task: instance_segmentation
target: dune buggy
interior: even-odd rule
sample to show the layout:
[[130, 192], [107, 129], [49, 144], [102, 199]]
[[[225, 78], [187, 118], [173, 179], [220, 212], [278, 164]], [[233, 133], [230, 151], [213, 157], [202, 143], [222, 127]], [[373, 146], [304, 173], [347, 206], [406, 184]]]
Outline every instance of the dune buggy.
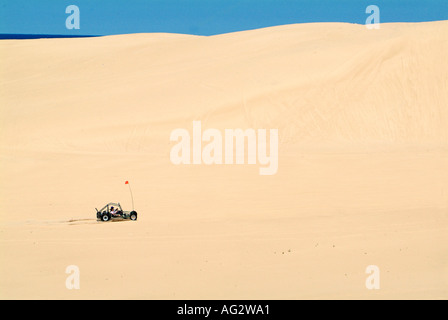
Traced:
[[128, 219], [133, 221], [137, 220], [137, 212], [135, 211], [126, 211], [122, 210], [120, 203], [109, 203], [99, 210], [95, 208], [97, 212], [96, 214], [97, 216], [97, 220], [98, 220], [106, 222], [115, 219]]

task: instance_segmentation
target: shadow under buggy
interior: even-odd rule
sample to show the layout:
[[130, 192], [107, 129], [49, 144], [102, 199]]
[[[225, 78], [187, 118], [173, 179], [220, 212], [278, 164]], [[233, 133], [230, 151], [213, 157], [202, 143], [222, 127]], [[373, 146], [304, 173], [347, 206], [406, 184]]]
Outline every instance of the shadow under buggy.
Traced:
[[95, 208], [97, 212], [96, 214], [97, 216], [97, 220], [103, 221], [106, 222], [112, 220], [118, 219], [123, 220], [130, 220], [134, 221], [137, 220], [137, 212], [135, 211], [126, 211], [122, 210], [120, 203], [109, 203], [99, 210]]

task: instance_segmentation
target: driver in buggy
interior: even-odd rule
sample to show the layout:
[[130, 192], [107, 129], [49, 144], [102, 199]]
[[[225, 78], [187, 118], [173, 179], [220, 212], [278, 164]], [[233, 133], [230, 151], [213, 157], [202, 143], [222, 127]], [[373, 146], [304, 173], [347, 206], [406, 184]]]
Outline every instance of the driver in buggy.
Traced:
[[115, 207], [111, 206], [110, 211], [111, 215], [115, 216], [116, 217], [120, 215], [118, 213], [117, 215], [118, 209], [119, 208], [113, 208]]

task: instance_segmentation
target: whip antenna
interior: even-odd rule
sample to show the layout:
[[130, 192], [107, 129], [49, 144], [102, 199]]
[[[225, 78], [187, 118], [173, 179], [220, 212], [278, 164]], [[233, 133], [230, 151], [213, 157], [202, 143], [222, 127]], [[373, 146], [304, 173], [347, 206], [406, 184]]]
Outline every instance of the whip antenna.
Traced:
[[134, 210], [134, 201], [132, 191], [130, 186], [129, 181], [125, 181], [125, 185], [126, 183], [129, 187], [130, 192], [131, 196], [132, 204], [132, 210]]

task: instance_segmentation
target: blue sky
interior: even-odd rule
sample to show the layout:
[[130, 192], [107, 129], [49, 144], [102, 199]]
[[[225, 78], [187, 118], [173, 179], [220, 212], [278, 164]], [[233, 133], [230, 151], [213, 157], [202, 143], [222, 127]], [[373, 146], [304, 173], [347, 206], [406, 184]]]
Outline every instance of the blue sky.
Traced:
[[[0, 34], [47, 34], [70, 35], [103, 35], [148, 32], [162, 32], [211, 35], [285, 24], [313, 22], [346, 22], [364, 24], [368, 15], [364, 12], [367, 6], [373, 4], [380, 8], [381, 22], [413, 22], [443, 20], [448, 20], [448, 0], [107, 0], [0, 0]], [[80, 11], [80, 29], [66, 29], [65, 22], [68, 16], [64, 11], [68, 5], [77, 5]]]

